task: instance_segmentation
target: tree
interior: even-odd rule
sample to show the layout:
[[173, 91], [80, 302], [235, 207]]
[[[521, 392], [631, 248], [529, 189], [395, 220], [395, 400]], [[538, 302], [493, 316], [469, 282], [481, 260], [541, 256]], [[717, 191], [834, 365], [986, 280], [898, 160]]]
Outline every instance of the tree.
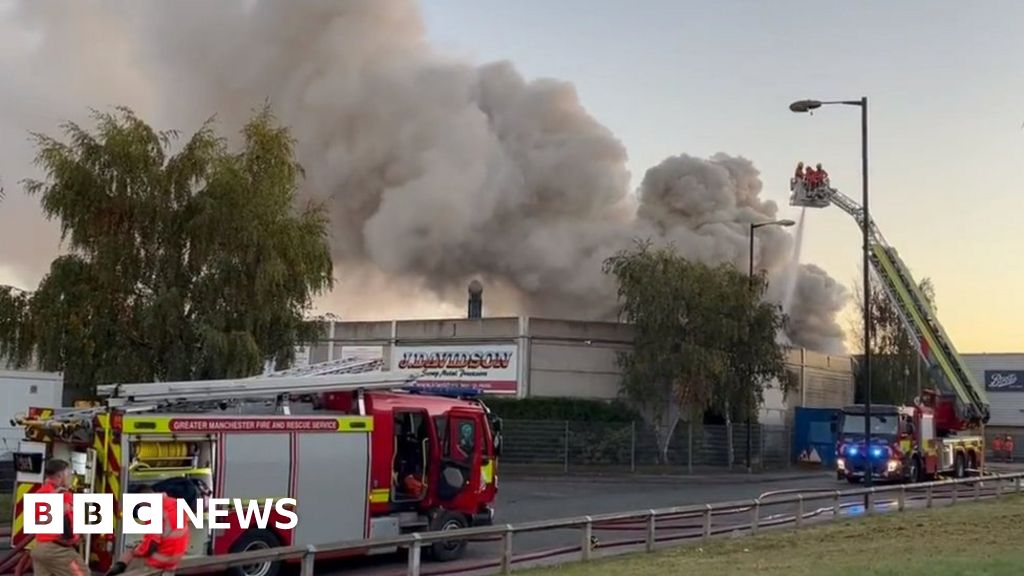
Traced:
[[93, 112], [97, 127], [92, 133], [72, 123], [63, 124], [67, 142], [36, 133], [37, 163], [46, 171], [46, 181], [25, 181], [27, 193], [39, 196], [46, 217], [59, 219], [67, 253], [54, 260], [37, 290], [32, 295], [0, 294], [0, 351], [21, 367], [33, 359], [45, 370], [64, 371], [65, 385], [86, 393], [96, 384], [247, 376], [258, 372], [267, 360], [285, 366], [293, 360], [295, 344], [313, 335], [302, 317], [315, 295], [332, 286], [332, 266], [326, 237], [328, 220], [322, 206], [310, 204], [300, 211], [292, 208], [301, 167], [294, 161], [294, 141], [265, 106], [244, 126], [241, 150], [232, 153], [208, 120], [174, 155], [169, 150], [179, 133], [156, 131], [124, 107], [112, 114]]
[[[877, 279], [871, 277], [871, 315], [873, 324], [871, 377], [872, 381], [872, 402], [898, 404], [910, 404], [921, 388], [935, 387], [927, 366], [920, 357], [914, 338], [906, 329], [900, 314]], [[863, 323], [864, 312], [863, 289], [857, 291], [856, 301], [857, 317], [852, 324], [860, 349], [864, 350]], [[920, 291], [934, 312], [936, 310], [934, 285], [929, 278], [924, 278], [918, 284]], [[863, 402], [865, 389], [863, 365], [857, 373], [856, 402]]]
[[657, 434], [660, 460], [666, 463], [670, 440], [682, 414], [688, 413], [691, 421], [714, 403], [743, 403], [746, 398], [759, 398], [764, 376], [784, 373], [782, 351], [776, 342], [776, 330], [782, 325], [778, 308], [760, 302], [745, 276], [726, 264], [714, 267], [685, 260], [670, 246], [656, 249], [646, 240], [629, 249], [622, 250], [604, 262], [604, 271], [617, 277], [621, 319], [634, 325], [634, 343], [631, 352], [619, 354], [619, 364], [623, 371], [623, 391], [651, 424]]
[[[785, 367], [785, 349], [776, 337], [785, 330], [785, 317], [778, 306], [762, 301], [767, 285], [767, 279], [762, 273], [752, 278], [726, 267], [722, 272], [720, 293], [725, 309], [723, 317], [738, 319], [740, 327], [725, 345], [731, 353], [727, 372], [714, 397], [713, 406], [731, 423], [734, 418], [754, 425], [757, 421], [757, 408], [763, 403], [765, 387], [774, 382], [786, 395], [796, 383]], [[730, 436], [729, 443], [731, 465], [731, 451], [734, 444]]]

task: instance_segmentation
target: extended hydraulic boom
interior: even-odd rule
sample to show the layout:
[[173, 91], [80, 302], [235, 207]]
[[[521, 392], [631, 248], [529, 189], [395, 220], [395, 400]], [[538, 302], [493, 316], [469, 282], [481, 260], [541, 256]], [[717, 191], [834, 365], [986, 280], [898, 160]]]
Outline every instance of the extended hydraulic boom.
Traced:
[[[873, 221], [869, 220], [868, 227], [870, 260], [873, 271], [881, 283], [887, 296], [897, 310], [908, 333], [913, 335], [918, 352], [927, 364], [933, 376], [942, 388], [952, 391], [956, 398], [954, 415], [937, 407], [936, 426], [940, 431], [953, 432], [976, 427], [989, 421], [989, 403], [985, 391], [975, 380], [954, 347], [909, 271], [892, 247], [886, 242]], [[825, 181], [816, 187], [808, 189], [803, 179], [792, 179], [790, 205], [805, 207], [821, 208], [834, 204], [852, 216], [860, 226], [864, 226], [864, 212], [861, 206]]]

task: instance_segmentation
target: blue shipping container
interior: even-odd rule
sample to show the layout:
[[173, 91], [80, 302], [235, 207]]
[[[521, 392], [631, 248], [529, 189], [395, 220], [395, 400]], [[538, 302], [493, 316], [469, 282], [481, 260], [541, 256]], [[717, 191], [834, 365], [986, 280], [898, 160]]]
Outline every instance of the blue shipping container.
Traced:
[[793, 452], [792, 457], [797, 464], [819, 465], [827, 469], [835, 468], [835, 448], [838, 437], [838, 421], [842, 412], [838, 409], [806, 408], [799, 407], [795, 409], [794, 422], [794, 434], [792, 446]]

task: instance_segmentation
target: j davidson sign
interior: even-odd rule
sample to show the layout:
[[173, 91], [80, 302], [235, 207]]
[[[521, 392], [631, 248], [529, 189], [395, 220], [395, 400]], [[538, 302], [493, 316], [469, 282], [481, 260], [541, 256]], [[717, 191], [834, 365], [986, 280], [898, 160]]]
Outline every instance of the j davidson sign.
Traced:
[[425, 376], [420, 378], [419, 383], [424, 386], [474, 388], [488, 394], [515, 394], [517, 390], [517, 362], [515, 345], [482, 345], [478, 346], [396, 346], [392, 351], [392, 368], [399, 370], [425, 370]]
[[985, 388], [989, 391], [1003, 391], [1024, 392], [1024, 371], [985, 371], [984, 375], [985, 381]]

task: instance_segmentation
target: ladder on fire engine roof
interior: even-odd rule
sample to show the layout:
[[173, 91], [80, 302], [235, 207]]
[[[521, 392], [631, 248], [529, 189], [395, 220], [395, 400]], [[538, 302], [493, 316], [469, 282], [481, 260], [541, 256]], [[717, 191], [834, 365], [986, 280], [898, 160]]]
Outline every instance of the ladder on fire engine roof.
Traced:
[[383, 359], [379, 358], [367, 359], [354, 356], [349, 356], [333, 360], [296, 367], [267, 374], [268, 377], [307, 376], [322, 376], [336, 374], [351, 374], [383, 370]]
[[[942, 385], [954, 392], [958, 400], [957, 407], [962, 419], [975, 423], [987, 423], [990, 415], [987, 395], [975, 380], [940, 323], [914, 279], [894, 248], [887, 243], [871, 219], [868, 228], [869, 259], [872, 270], [881, 283], [889, 300], [898, 311], [902, 322], [909, 334], [913, 334], [918, 352]], [[802, 180], [792, 179], [791, 184], [792, 195], [789, 203], [795, 206], [819, 208], [834, 204], [853, 217], [863, 228], [864, 210], [860, 205], [827, 183], [814, 189], [806, 189]]]
[[12, 425], [31, 426], [67, 437], [77, 432], [88, 431], [92, 425], [93, 418], [113, 407], [128, 413], [146, 412], [165, 407], [195, 405], [219, 401], [256, 400], [262, 398], [278, 399], [282, 396], [380, 389], [401, 389], [415, 383], [421, 373], [413, 371], [382, 371], [383, 363], [381, 359], [361, 359], [354, 356], [276, 372], [268, 375], [240, 379], [105, 385], [98, 386], [98, 395], [107, 398], [107, 406], [56, 409], [51, 417], [42, 420], [20, 416], [12, 420]]
[[318, 365], [261, 376], [236, 379], [103, 385], [97, 387], [98, 396], [105, 398], [109, 407], [131, 406], [141, 408], [145, 404], [186, 404], [222, 400], [231, 401], [348, 391], [397, 389], [413, 385], [422, 373], [418, 371], [381, 371], [382, 362], [374, 360], [359, 360], [350, 358], [335, 362], [328, 366]]

